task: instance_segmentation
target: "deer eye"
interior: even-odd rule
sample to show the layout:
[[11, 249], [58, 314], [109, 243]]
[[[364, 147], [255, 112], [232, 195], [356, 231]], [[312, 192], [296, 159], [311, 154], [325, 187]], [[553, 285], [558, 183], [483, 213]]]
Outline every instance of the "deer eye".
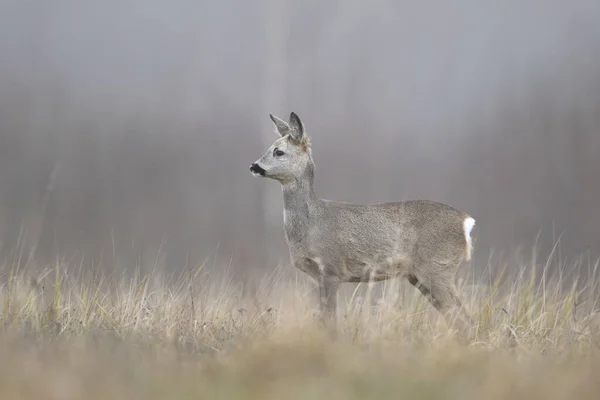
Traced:
[[282, 150], [278, 149], [275, 149], [273, 153], [274, 156], [277, 157], [283, 156], [285, 154]]

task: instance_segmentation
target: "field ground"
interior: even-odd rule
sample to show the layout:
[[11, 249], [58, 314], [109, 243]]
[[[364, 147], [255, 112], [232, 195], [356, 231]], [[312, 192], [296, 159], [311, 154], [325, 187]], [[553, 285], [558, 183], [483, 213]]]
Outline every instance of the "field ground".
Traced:
[[340, 294], [339, 333], [335, 340], [322, 332], [315, 320], [312, 286], [305, 277], [282, 267], [263, 279], [258, 289], [250, 291], [228, 279], [213, 277], [200, 267], [175, 280], [153, 273], [115, 280], [63, 264], [40, 273], [5, 268], [1, 276], [0, 355], [0, 399], [308, 399], [399, 399], [600, 399], [600, 324], [597, 265], [591, 262], [577, 268], [579, 280], [575, 280], [574, 267], [563, 266], [551, 276], [543, 265], [536, 271], [547, 279], [537, 280], [528, 265], [519, 265], [519, 273], [503, 274], [497, 270], [493, 280], [475, 285], [460, 282], [461, 297], [477, 322], [473, 328], [474, 340], [462, 345], [424, 298], [408, 284], [394, 280], [374, 285], [350, 285]]

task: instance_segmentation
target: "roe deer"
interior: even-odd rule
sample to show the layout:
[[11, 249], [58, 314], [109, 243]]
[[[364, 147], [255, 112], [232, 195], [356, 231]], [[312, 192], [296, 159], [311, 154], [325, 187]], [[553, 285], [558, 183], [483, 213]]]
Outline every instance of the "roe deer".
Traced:
[[337, 293], [340, 283], [378, 281], [396, 277], [404, 277], [424, 295], [449, 323], [450, 313], [459, 312], [463, 324], [470, 321], [469, 315], [463, 310], [454, 281], [458, 268], [464, 259], [470, 260], [473, 247], [470, 234], [475, 222], [474, 218], [445, 204], [422, 200], [361, 205], [319, 199], [314, 192], [314, 166], [309, 138], [299, 117], [292, 111], [288, 123], [269, 114], [280, 136], [260, 159], [251, 165], [250, 170], [255, 176], [278, 180], [282, 185], [284, 205], [283, 216], [286, 237], [293, 265], [317, 280], [319, 286], [321, 314], [324, 320], [335, 315], [337, 304]]

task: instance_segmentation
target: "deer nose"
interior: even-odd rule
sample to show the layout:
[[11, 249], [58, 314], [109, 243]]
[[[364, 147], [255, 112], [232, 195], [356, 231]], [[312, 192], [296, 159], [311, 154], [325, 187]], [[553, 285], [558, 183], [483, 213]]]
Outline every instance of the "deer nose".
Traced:
[[263, 176], [265, 175], [265, 170], [255, 163], [253, 163], [250, 167], [250, 171], [253, 173]]

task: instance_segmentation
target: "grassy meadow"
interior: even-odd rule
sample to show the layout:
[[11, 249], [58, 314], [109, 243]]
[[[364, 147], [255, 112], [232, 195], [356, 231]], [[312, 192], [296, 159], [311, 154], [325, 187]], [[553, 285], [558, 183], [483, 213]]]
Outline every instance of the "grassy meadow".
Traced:
[[340, 399], [600, 399], [600, 323], [597, 263], [589, 260], [559, 265], [551, 271], [550, 262], [490, 267], [490, 279], [479, 279], [475, 285], [468, 277], [459, 281], [461, 297], [477, 324], [472, 327], [473, 339], [463, 344], [419, 292], [403, 281], [392, 280], [377, 284], [345, 285], [339, 296], [338, 332], [335, 338], [323, 331], [318, 324], [313, 286], [309, 278], [285, 265], [262, 278], [251, 290], [233, 280], [227, 273], [210, 274], [204, 266], [194, 267], [175, 277], [156, 271], [116, 278], [82, 267], [61, 262], [44, 269], [4, 267], [1, 274], [0, 301], [0, 398], [5, 399]]

